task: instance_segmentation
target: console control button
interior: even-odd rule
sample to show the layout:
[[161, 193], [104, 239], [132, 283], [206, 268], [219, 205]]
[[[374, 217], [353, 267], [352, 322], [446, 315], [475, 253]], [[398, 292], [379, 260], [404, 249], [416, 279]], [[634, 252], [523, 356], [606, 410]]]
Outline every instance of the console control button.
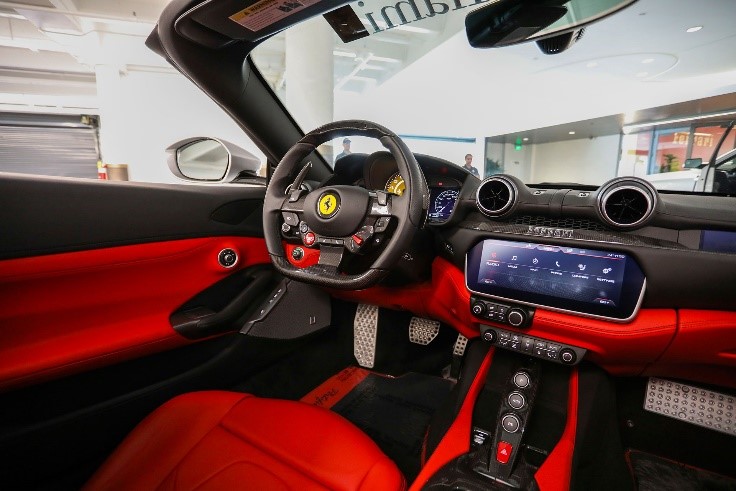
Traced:
[[513, 378], [513, 383], [518, 387], [523, 389], [529, 386], [531, 382], [529, 376], [526, 372], [517, 372]]
[[315, 243], [316, 239], [316, 235], [312, 232], [307, 232], [307, 233], [303, 235], [303, 241], [306, 246], [311, 246]]
[[522, 408], [526, 405], [526, 401], [524, 395], [519, 392], [513, 392], [508, 396], [507, 401], [510, 407], [517, 410]]
[[573, 350], [568, 348], [563, 348], [560, 352], [559, 356], [561, 361], [566, 364], [573, 364], [577, 360], [577, 356]]
[[497, 340], [498, 336], [494, 330], [489, 329], [483, 332], [483, 340], [484, 340], [488, 342], [493, 343]]
[[518, 431], [521, 425], [521, 423], [519, 419], [516, 415], [512, 414], [507, 414], [501, 419], [502, 426], [505, 431], [509, 433], [514, 433]]
[[504, 441], [500, 441], [497, 448], [496, 458], [499, 463], [503, 464], [507, 464], [513, 451], [513, 446], [509, 443]]
[[299, 231], [303, 234], [308, 232], [309, 230], [309, 228], [306, 222], [303, 221], [299, 223]]
[[284, 222], [288, 224], [290, 226], [297, 226], [299, 223], [299, 218], [297, 214], [292, 212], [283, 212], [282, 215]]
[[525, 315], [521, 310], [517, 309], [511, 309], [508, 315], [507, 319], [509, 324], [515, 327], [521, 326], [525, 321]]
[[304, 251], [301, 247], [297, 247], [293, 249], [291, 254], [293, 259], [297, 261], [300, 261], [304, 256]]
[[534, 347], [534, 341], [536, 341], [532, 338], [527, 337], [523, 337], [522, 340], [521, 349], [526, 352], [532, 352]]
[[484, 314], [486, 310], [486, 305], [482, 302], [476, 302], [472, 304], [471, 310], [473, 314], [480, 317]]

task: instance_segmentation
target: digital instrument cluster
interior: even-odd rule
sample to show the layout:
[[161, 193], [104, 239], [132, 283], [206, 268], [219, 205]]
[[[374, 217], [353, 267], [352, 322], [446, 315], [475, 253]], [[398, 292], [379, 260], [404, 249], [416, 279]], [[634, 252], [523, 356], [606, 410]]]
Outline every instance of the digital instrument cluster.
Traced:
[[[443, 182], [432, 183], [435, 185], [430, 185], [430, 203], [428, 213], [428, 222], [438, 224], [443, 223], [449, 220], [455, 207], [460, 191], [459, 183], [453, 181], [447, 185]], [[389, 178], [384, 187], [384, 191], [399, 196], [403, 195], [406, 188], [404, 178], [398, 173], [396, 173]]]

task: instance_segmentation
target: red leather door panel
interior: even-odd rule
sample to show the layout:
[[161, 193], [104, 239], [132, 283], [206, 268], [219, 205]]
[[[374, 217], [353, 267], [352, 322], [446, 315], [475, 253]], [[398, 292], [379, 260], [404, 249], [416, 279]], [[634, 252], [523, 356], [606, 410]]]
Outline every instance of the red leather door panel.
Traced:
[[[263, 239], [236, 237], [216, 237], [141, 244], [0, 261], [0, 390], [26, 385], [168, 349], [189, 342], [171, 329], [168, 316], [179, 306], [202, 290], [235, 271], [253, 264], [267, 263], [269, 259]], [[232, 248], [239, 252], [240, 260], [234, 268], [226, 269], [217, 264], [217, 254], [224, 248]]]

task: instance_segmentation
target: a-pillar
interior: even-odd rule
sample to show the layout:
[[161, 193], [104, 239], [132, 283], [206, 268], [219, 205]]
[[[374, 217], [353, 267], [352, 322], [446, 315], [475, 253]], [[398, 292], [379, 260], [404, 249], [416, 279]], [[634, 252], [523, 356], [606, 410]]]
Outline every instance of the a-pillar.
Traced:
[[[286, 30], [285, 38], [285, 92], [286, 106], [305, 133], [333, 120], [334, 55], [334, 33], [327, 23], [320, 18], [320, 22], [306, 22]], [[331, 161], [331, 147], [325, 146], [320, 149], [323, 155]]]

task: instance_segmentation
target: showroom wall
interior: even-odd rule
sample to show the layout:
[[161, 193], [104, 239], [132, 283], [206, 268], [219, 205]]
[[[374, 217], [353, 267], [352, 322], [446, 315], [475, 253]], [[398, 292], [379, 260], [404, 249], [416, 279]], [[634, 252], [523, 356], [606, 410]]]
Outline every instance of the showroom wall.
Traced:
[[590, 139], [588, 138], [546, 143], [533, 145], [532, 151], [531, 182], [573, 182], [583, 184], [599, 184], [616, 176], [619, 152], [620, 135], [610, 135]]
[[209, 136], [225, 139], [242, 147], [254, 154], [264, 163], [265, 157], [228, 115], [187, 79], [178, 73], [162, 72], [130, 71], [109, 82], [116, 85], [112, 96], [105, 92], [102, 81], [98, 80], [100, 107], [100, 140], [102, 157], [105, 163], [129, 165], [129, 180], [134, 181], [157, 182], [182, 182], [173, 176], [167, 167], [165, 149], [170, 145], [185, 138], [197, 136]]

